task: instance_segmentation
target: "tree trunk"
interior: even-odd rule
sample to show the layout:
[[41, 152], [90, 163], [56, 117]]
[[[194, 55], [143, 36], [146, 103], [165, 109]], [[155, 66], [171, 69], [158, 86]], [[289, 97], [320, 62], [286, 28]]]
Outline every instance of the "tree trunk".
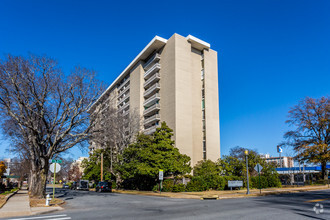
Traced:
[[32, 162], [32, 168], [30, 172], [30, 181], [29, 191], [31, 196], [34, 197], [41, 198], [45, 198], [46, 190], [46, 184], [49, 166], [49, 165], [48, 161], [44, 161], [46, 162], [42, 164], [44, 166], [37, 165]]
[[328, 178], [326, 174], [326, 166], [327, 162], [322, 162], [321, 165], [322, 174], [322, 178], [325, 182]]

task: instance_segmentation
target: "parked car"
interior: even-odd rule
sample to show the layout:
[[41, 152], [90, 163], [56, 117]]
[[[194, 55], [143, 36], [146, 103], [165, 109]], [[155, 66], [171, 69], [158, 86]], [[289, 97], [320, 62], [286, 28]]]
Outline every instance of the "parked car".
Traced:
[[63, 184], [62, 187], [64, 189], [69, 189], [69, 185], [65, 184]]
[[110, 182], [102, 181], [104, 182], [99, 182], [96, 187], [96, 192], [112, 192], [112, 183]]
[[88, 192], [89, 188], [89, 181], [87, 180], [80, 180], [78, 183], [77, 190], [87, 190]]
[[72, 182], [70, 190], [71, 189], [72, 190], [76, 190], [77, 188], [77, 182]]

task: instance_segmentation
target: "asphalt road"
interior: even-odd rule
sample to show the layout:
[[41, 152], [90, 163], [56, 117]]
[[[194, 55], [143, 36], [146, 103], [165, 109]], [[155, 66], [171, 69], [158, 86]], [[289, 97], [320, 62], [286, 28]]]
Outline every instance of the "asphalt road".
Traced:
[[[286, 194], [271, 196], [248, 198], [212, 200], [176, 199], [160, 197], [132, 195], [112, 193], [101, 193], [82, 191], [62, 190], [58, 192], [59, 197], [66, 201], [65, 210], [41, 216], [37, 216], [39, 220], [42, 219], [131, 219], [254, 219], [277, 219], [330, 219], [330, 190], [317, 191], [300, 193]], [[320, 211], [323, 205], [323, 213], [317, 214], [313, 209], [318, 202], [316, 211]], [[30, 216], [29, 220], [35, 218]], [[43, 218], [43, 216], [53, 216]], [[24, 219], [22, 217], [14, 219]]]

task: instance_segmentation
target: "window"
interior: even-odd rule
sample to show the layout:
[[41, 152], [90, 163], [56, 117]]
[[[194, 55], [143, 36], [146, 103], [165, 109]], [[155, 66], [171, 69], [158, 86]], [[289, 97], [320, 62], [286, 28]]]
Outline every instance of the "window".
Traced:
[[203, 97], [202, 102], [202, 109], [206, 108], [205, 107], [205, 99]]

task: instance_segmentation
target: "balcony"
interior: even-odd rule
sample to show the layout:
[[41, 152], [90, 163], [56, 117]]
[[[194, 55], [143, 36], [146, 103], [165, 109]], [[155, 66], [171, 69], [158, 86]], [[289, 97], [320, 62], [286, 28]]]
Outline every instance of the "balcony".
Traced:
[[130, 94], [128, 93], [120, 99], [118, 100], [118, 104], [116, 105], [119, 105], [130, 97]]
[[159, 61], [160, 59], [160, 54], [157, 53], [151, 57], [144, 65], [143, 67], [146, 72], [150, 67], [151, 67], [153, 63]]
[[149, 88], [144, 92], [144, 97], [147, 98], [149, 97], [156, 92], [159, 91], [160, 87], [160, 85], [161, 84], [157, 83], [155, 84]]
[[117, 89], [119, 91], [123, 86], [127, 85], [128, 81], [129, 83], [130, 81], [129, 77], [127, 80], [120, 85]]
[[160, 110], [160, 104], [157, 103], [155, 104], [152, 106], [151, 106], [145, 110], [144, 111], [143, 115], [145, 116], [149, 116], [154, 114], [156, 112]]
[[124, 105], [120, 106], [118, 106], [118, 109], [119, 111], [127, 109], [128, 106], [129, 108], [129, 102], [125, 103]]
[[144, 88], [146, 88], [151, 85], [155, 82], [159, 81], [160, 79], [160, 74], [157, 72], [149, 78], [144, 84]]
[[144, 101], [144, 107], [149, 107], [153, 105], [155, 103], [160, 100], [160, 95], [157, 93], [151, 96], [151, 97]]
[[160, 70], [161, 66], [159, 63], [155, 63], [149, 70], [145, 72], [144, 77], [146, 80], [152, 76], [152, 74]]
[[[130, 89], [130, 84], [128, 84], [125, 89], [121, 90], [118, 90], [118, 97], [119, 97]], [[123, 87], [122, 86], [122, 88], [123, 88]]]
[[129, 114], [129, 110], [126, 110], [122, 115], [122, 117], [124, 117], [128, 115]]
[[144, 125], [152, 124], [160, 120], [160, 115], [158, 114], [156, 114], [144, 120]]
[[144, 134], [149, 135], [155, 132], [158, 127], [159, 129], [160, 125], [155, 125], [153, 126], [148, 128], [144, 130]]
[[121, 116], [122, 117], [124, 117], [128, 115], [129, 113], [129, 109], [124, 110], [126, 109], [118, 109], [117, 112], [117, 114]]

